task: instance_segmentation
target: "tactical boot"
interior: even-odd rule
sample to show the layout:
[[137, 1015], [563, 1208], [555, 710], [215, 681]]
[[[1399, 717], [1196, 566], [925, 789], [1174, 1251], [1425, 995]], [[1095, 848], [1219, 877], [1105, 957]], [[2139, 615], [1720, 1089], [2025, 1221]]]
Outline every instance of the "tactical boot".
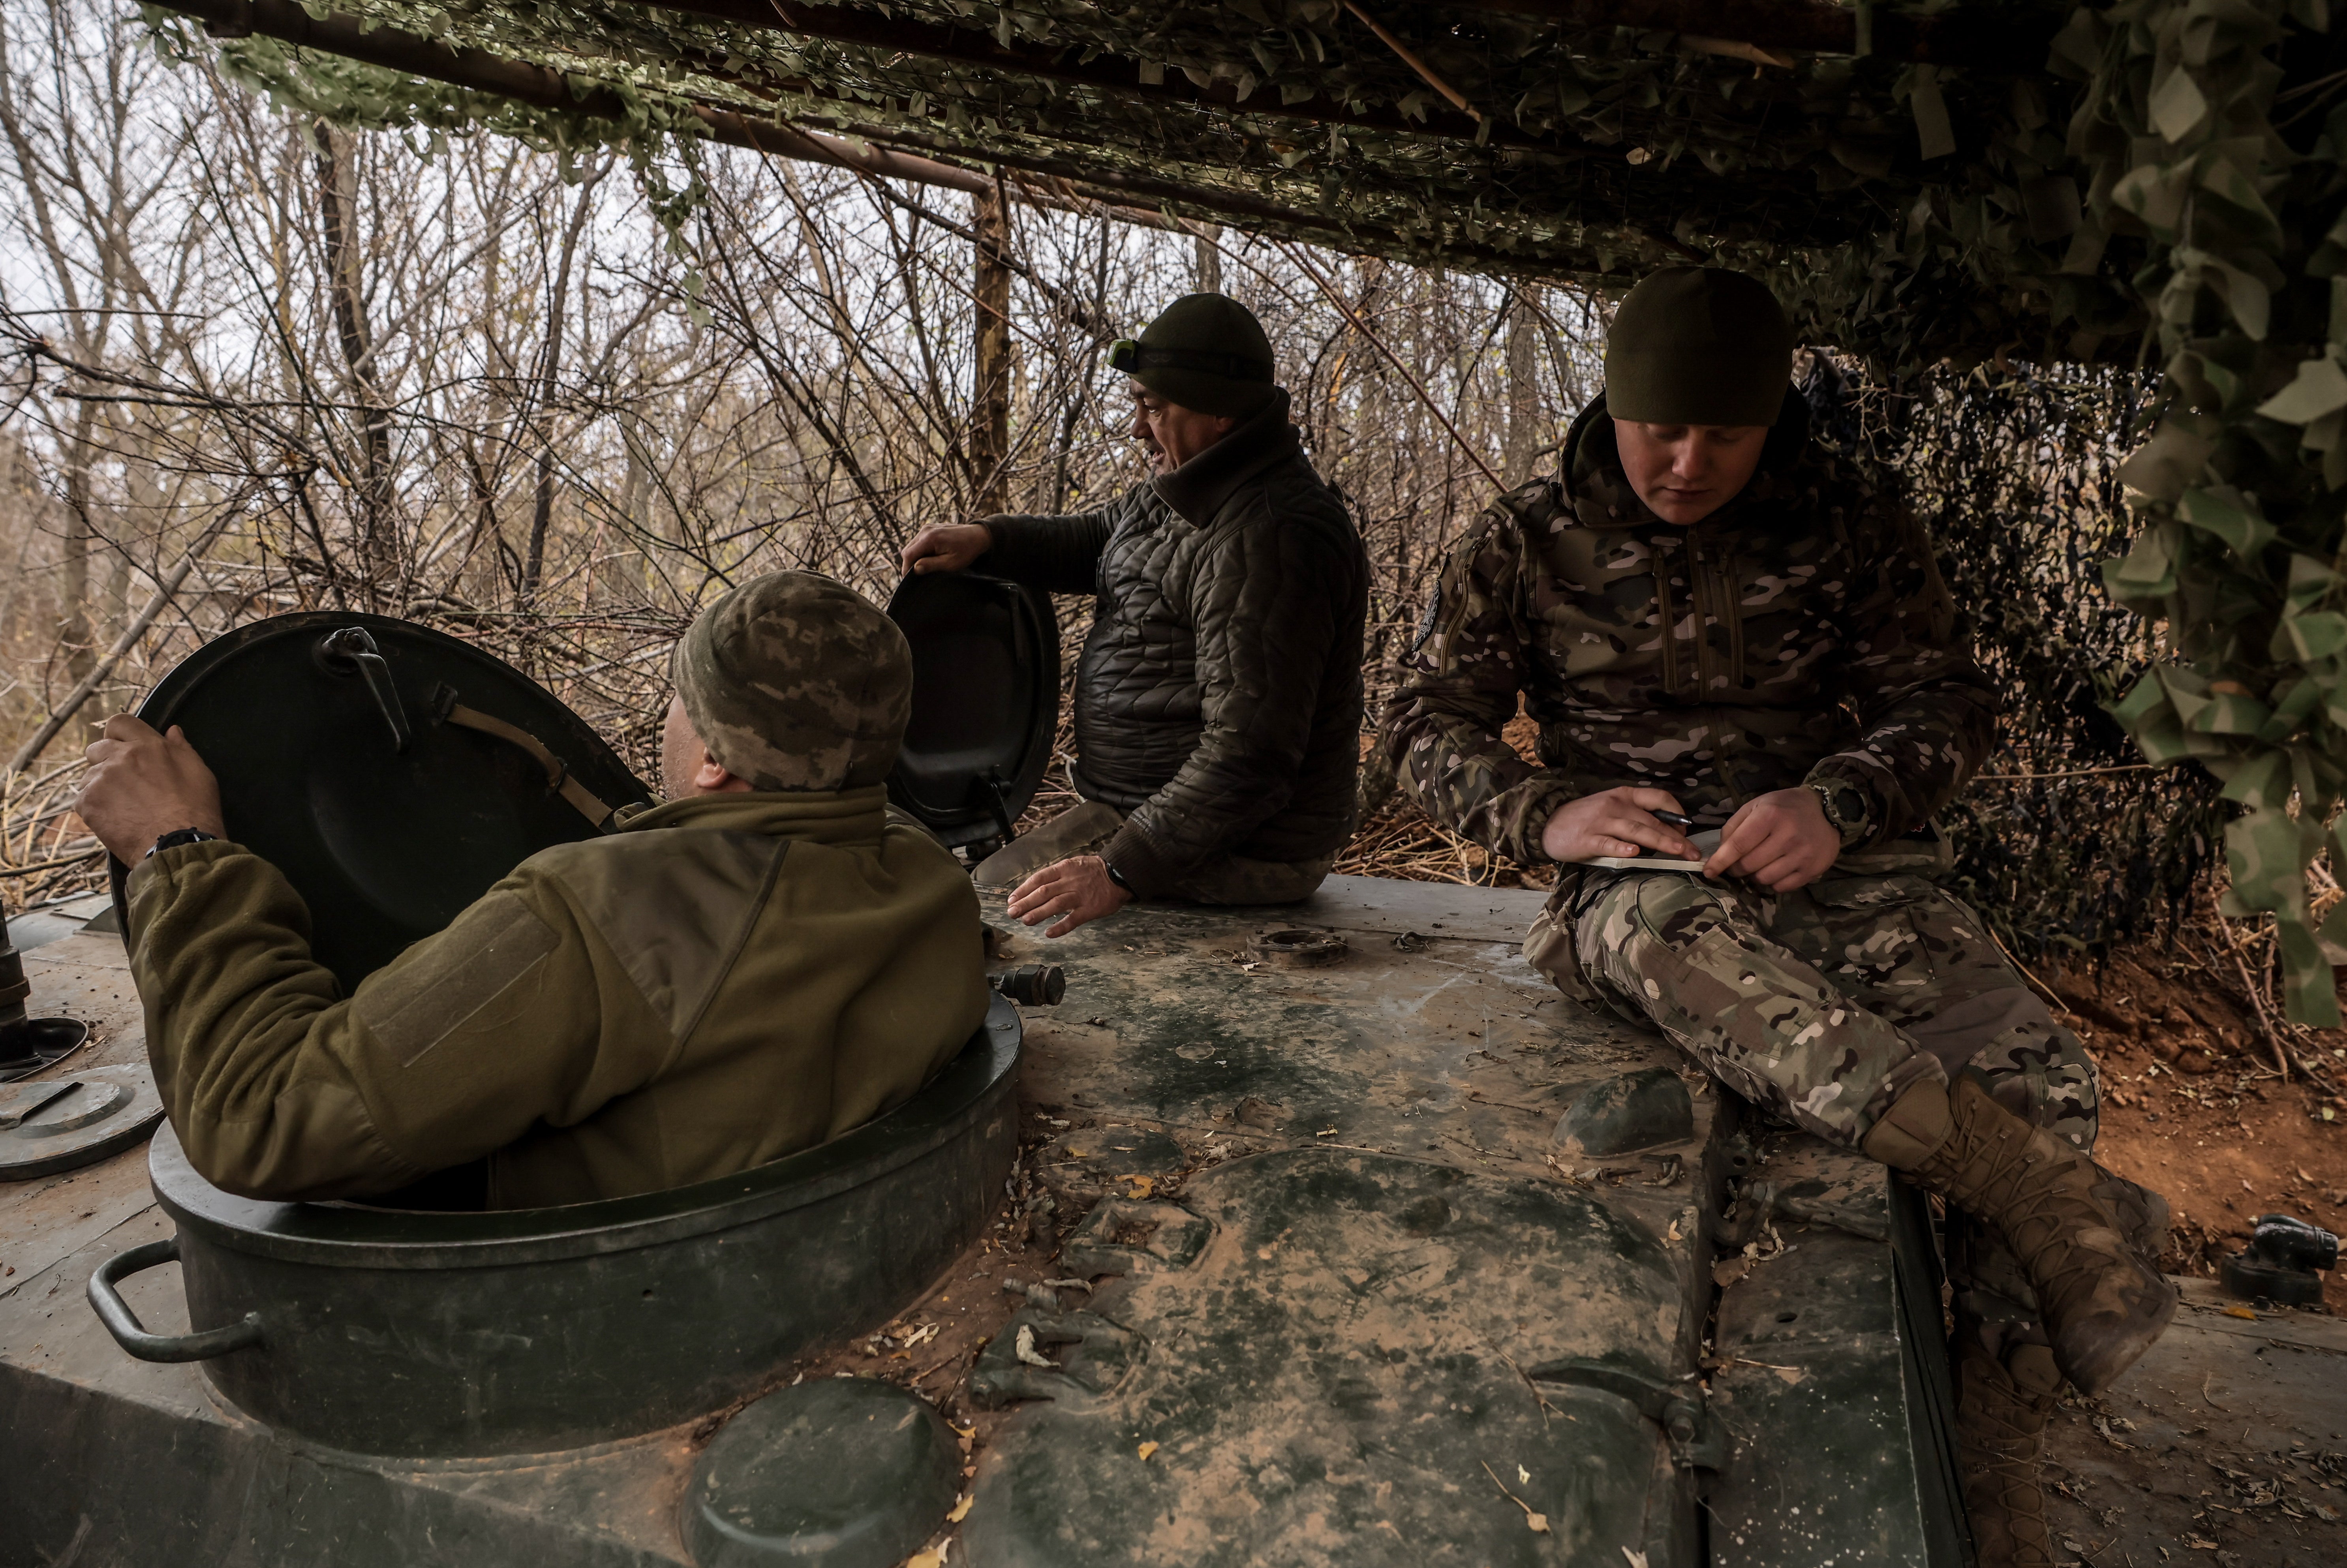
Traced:
[[2045, 1430], [2056, 1402], [2063, 1377], [2049, 1348], [2035, 1345], [2013, 1346], [2002, 1362], [1960, 1327], [1957, 1361], [1958, 1399], [1956, 1424], [1963, 1498], [1981, 1568], [2052, 1568], [2055, 1562], [2045, 1520], [2040, 1475]]
[[2171, 1218], [2168, 1203], [2160, 1195], [2097, 1164], [2093, 1166], [2096, 1181], [2094, 1194], [2112, 1211], [2129, 1246], [2137, 1255], [2155, 1264], [2168, 1248]]
[[1895, 1102], [1863, 1140], [1863, 1151], [2000, 1230], [2028, 1274], [2059, 1368], [2083, 1393], [2100, 1392], [2157, 1341], [2178, 1305], [2175, 1288], [2128, 1245], [2127, 1224], [2101, 1192], [2110, 1179], [2087, 1158], [2001, 1106], [1971, 1077], [1918, 1085]]

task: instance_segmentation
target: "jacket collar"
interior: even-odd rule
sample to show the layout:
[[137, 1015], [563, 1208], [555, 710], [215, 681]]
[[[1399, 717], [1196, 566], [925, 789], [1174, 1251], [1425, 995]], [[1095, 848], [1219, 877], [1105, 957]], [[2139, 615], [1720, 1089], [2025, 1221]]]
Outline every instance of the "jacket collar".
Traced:
[[1210, 525], [1239, 486], [1276, 462], [1302, 451], [1296, 430], [1287, 420], [1291, 399], [1284, 389], [1275, 389], [1276, 396], [1267, 406], [1234, 429], [1221, 440], [1170, 473], [1152, 478], [1156, 494], [1186, 520], [1200, 528]]
[[761, 834], [833, 845], [877, 842], [886, 825], [886, 786], [876, 785], [837, 792], [748, 792], [692, 796], [648, 806], [623, 808], [619, 814], [614, 832], [630, 832], [671, 827]]
[[1809, 410], [1799, 394], [1788, 394], [1778, 421], [1767, 438], [1760, 464], [1743, 490], [1710, 516], [1689, 528], [1668, 524], [1655, 515], [1636, 495], [1622, 467], [1612, 419], [1602, 391], [1575, 419], [1566, 436], [1560, 482], [1581, 524], [1593, 528], [1654, 528], [1681, 531], [1723, 532], [1769, 520], [1787, 500], [1809, 489], [1808, 468], [1816, 451], [1809, 440]]

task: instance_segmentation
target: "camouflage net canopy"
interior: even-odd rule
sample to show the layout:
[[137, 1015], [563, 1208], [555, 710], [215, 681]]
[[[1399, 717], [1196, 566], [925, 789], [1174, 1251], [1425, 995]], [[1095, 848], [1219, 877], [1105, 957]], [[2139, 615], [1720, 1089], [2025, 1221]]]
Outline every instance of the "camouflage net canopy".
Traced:
[[[2154, 639], [2112, 711], [2152, 764], [2196, 761], [2224, 787], [2229, 914], [2274, 916], [2294, 1019], [2338, 1022], [2330, 958], [2347, 959], [2347, 902], [2318, 931], [2304, 871], [2321, 854], [2347, 866], [2333, 831], [2347, 787], [2347, 53], [2324, 0], [2125, 0], [2106, 5], [1952, 0], [1840, 7], [1787, 0], [1236, 0], [1222, 5], [915, 0], [843, 5], [794, 1], [352, 0], [349, 12], [311, 12], [286, 0], [176, 0], [147, 10], [167, 50], [216, 49], [226, 68], [287, 104], [354, 126], [501, 128], [556, 146], [616, 141], [643, 151], [666, 132], [704, 136], [1049, 204], [1111, 206], [1143, 222], [1220, 221], [1364, 253], [1624, 287], [1656, 264], [1700, 259], [1761, 272], [1795, 308], [1810, 342], [1855, 356], [1881, 385], [1911, 385], [1929, 366], [2108, 364], [2157, 376], [2152, 401], [2115, 435], [2147, 441], [2116, 477], [2135, 493], [2103, 579]], [[2026, 410], [1978, 425], [2026, 434]]]

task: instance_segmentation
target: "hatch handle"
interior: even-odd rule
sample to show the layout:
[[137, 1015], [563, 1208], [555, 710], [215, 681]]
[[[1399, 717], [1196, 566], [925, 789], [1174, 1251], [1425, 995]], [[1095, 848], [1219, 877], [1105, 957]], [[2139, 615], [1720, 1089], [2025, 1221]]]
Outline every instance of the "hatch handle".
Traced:
[[1729, 1444], [1712, 1416], [1703, 1392], [1690, 1374], [1668, 1382], [1612, 1363], [1580, 1358], [1570, 1358], [1533, 1368], [1523, 1374], [1529, 1382], [1575, 1385], [1598, 1389], [1623, 1399], [1663, 1429], [1678, 1468], [1721, 1469], [1727, 1463]]
[[978, 781], [985, 794], [985, 803], [998, 824], [1006, 845], [1017, 838], [1013, 815], [1010, 809], [1004, 784], [998, 768], [990, 768]]
[[318, 646], [319, 657], [328, 669], [343, 675], [354, 671], [363, 676], [374, 699], [390, 728], [395, 752], [404, 753], [409, 744], [410, 734], [389, 668], [370, 634], [362, 627], [346, 627], [328, 634]]
[[179, 1258], [177, 1236], [139, 1245], [106, 1260], [91, 1276], [87, 1290], [89, 1303], [105, 1327], [121, 1348], [133, 1358], [149, 1362], [181, 1363], [208, 1359], [260, 1344], [264, 1337], [261, 1320], [258, 1313], [248, 1313], [239, 1323], [186, 1335], [157, 1335], [146, 1331], [119, 1293], [119, 1282], [129, 1276]]

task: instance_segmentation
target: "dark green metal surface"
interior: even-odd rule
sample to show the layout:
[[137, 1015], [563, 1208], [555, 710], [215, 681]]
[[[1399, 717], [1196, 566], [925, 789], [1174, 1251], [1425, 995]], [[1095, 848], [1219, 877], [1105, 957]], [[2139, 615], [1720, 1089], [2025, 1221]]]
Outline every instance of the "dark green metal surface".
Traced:
[[1774, 1220], [1781, 1252], [1763, 1237], [1765, 1258], [1724, 1293], [1717, 1310], [1716, 1348], [1726, 1364], [1712, 1380], [1715, 1410], [1735, 1439], [1735, 1456], [1707, 1496], [1715, 1568], [1775, 1568], [1796, 1563], [1968, 1568], [1973, 1559], [1954, 1468], [1952, 1388], [1941, 1321], [1939, 1277], [1922, 1198], [1870, 1160], [1786, 1135], [1752, 1180], [1780, 1194], [1778, 1209], [1834, 1216], [1837, 1223], [1798, 1224], [1788, 1212]]
[[[440, 631], [384, 617], [319, 610], [250, 623], [208, 643], [172, 670], [140, 705], [139, 717], [160, 730], [177, 723], [219, 778], [228, 835], [282, 870], [311, 910], [313, 954], [349, 988], [415, 941], [439, 930], [521, 861], [541, 848], [593, 836], [597, 830], [576, 806], [550, 789], [542, 765], [517, 744], [441, 718], [448, 700], [520, 727], [547, 747], [588, 790], [614, 808], [651, 797], [601, 737], [550, 693], [505, 662]], [[328, 638], [356, 628], [381, 654], [382, 671], [321, 652]], [[118, 902], [124, 867], [114, 866]]]
[[907, 1105], [830, 1143], [743, 1174], [645, 1196], [551, 1209], [446, 1215], [237, 1199], [201, 1181], [168, 1134], [158, 1137], [150, 1163], [156, 1194], [175, 1224], [190, 1320], [200, 1332], [259, 1317], [261, 1343], [203, 1361], [204, 1377], [242, 1412], [333, 1448], [390, 1455], [487, 1455], [569, 1448], [649, 1431], [725, 1406], [805, 1349], [886, 1321], [975, 1239], [1010, 1166], [1016, 1137], [1012, 1087], [1020, 1034], [1015, 1009], [998, 1000], [973, 1044]]
[[733, 1417], [701, 1457], [685, 1496], [681, 1532], [698, 1568], [895, 1568], [942, 1527], [959, 1490], [960, 1451], [944, 1418], [916, 1395], [885, 1382], [866, 1378], [825, 1378], [770, 1394]]
[[[982, 1357], [972, 1392], [1040, 1401], [1009, 1433], [984, 1471], [964, 1541], [974, 1568], [1337, 1562], [1358, 1564], [1603, 1563], [1613, 1568], [1629, 1545], [1655, 1565], [1692, 1561], [1695, 1477], [1674, 1462], [1669, 1437], [1607, 1379], [1659, 1392], [1677, 1379], [1680, 1276], [1655, 1235], [1574, 1188], [1489, 1179], [1425, 1161], [1309, 1147], [1228, 1163], [1191, 1184], [1182, 1204], [1106, 1204], [1062, 1249], [1070, 1271], [1110, 1276], [1079, 1313], [1025, 1310]], [[1020, 1327], [1058, 1371], [1015, 1359]]]

